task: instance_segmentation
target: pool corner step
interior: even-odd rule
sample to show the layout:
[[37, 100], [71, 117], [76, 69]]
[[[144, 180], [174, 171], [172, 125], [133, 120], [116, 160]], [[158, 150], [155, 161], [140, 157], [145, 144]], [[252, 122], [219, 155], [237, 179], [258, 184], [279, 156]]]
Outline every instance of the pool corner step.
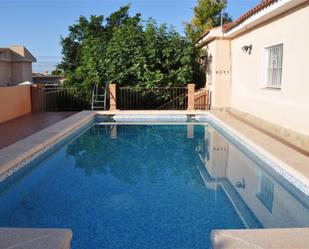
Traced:
[[233, 249], [237, 248], [256, 249], [269, 249], [273, 248], [288, 249], [303, 249], [308, 248], [309, 242], [309, 228], [286, 228], [284, 229], [266, 229], [232, 230], [213, 230], [211, 234], [211, 241], [213, 249]]
[[21, 228], [0, 228], [0, 248], [28, 249], [70, 249], [71, 242], [72, 236], [72, 231], [68, 229], [43, 229]]

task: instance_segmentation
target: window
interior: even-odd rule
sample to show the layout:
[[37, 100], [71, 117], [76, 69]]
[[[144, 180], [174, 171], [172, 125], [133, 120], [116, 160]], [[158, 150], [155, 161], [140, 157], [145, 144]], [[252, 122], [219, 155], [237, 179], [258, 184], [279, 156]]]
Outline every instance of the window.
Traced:
[[274, 192], [274, 184], [266, 175], [262, 174], [260, 177], [259, 193], [257, 195], [258, 198], [267, 210], [271, 213], [272, 213], [273, 204]]
[[282, 71], [283, 51], [283, 44], [279, 44], [281, 45], [277, 45], [269, 47], [265, 49], [266, 53], [266, 82], [266, 87], [277, 88], [281, 88]]

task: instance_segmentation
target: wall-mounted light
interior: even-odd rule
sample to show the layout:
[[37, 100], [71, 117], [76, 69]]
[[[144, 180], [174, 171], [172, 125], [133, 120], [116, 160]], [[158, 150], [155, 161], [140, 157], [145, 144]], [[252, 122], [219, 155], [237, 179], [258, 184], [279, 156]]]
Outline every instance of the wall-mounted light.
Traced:
[[235, 184], [236, 188], [240, 188], [245, 189], [246, 185], [245, 183], [245, 179], [243, 177], [242, 179], [236, 182]]
[[242, 51], [245, 53], [248, 53], [250, 56], [252, 49], [252, 45], [247, 45], [242, 47]]

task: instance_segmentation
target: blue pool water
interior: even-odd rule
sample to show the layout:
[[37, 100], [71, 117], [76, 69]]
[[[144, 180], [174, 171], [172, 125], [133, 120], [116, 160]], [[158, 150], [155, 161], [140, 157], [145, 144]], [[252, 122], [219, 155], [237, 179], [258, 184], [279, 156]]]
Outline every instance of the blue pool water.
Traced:
[[111, 248], [116, 249], [131, 248], [159, 249], [182, 248], [202, 249], [210, 247], [210, 233], [212, 229], [230, 229], [276, 227], [294, 227], [309, 226], [308, 209], [308, 198], [269, 172], [253, 162], [250, 158], [245, 156], [233, 145], [211, 127], [203, 125], [96, 125], [40, 162], [22, 177], [1, 189], [0, 200], [0, 227], [70, 228], [73, 232], [72, 249], [84, 249]]

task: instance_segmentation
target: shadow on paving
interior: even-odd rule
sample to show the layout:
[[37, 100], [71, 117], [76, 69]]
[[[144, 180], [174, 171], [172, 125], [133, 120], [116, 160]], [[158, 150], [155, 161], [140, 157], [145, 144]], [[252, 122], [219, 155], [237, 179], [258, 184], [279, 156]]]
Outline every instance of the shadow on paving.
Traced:
[[77, 112], [45, 112], [41, 113], [35, 113], [29, 114], [7, 121], [0, 124], [0, 149], [4, 148], [37, 132], [58, 122], [66, 118], [75, 114]]

